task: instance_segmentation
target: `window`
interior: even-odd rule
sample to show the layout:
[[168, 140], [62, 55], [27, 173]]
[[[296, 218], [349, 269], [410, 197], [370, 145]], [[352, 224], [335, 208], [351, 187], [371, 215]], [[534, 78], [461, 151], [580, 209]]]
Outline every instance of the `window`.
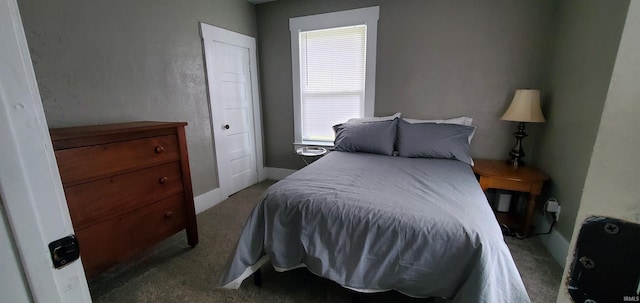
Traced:
[[375, 84], [375, 57], [378, 7], [366, 8], [290, 19], [292, 58], [295, 144], [320, 144], [331, 145], [334, 139], [334, 133], [331, 126], [355, 117], [373, 116]]

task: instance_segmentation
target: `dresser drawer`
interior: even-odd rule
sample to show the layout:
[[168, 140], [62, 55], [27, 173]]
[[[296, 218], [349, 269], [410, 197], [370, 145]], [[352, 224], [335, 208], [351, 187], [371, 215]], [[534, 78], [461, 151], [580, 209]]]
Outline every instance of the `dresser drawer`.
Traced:
[[176, 135], [164, 136], [121, 142], [60, 150], [55, 152], [62, 181], [65, 186], [96, 179], [102, 177], [108, 176], [118, 172], [133, 169], [137, 167], [145, 167], [169, 161], [178, 160], [180, 156], [179, 146]]
[[75, 229], [81, 229], [98, 222], [168, 197], [183, 192], [183, 187], [180, 166], [178, 161], [160, 165], [94, 181], [64, 188], [71, 217]]
[[140, 252], [185, 228], [186, 222], [184, 199], [183, 195], [179, 194], [160, 201], [132, 211], [124, 215], [92, 225], [87, 228], [76, 231], [83, 264], [87, 276], [91, 277], [118, 263], [129, 259]]

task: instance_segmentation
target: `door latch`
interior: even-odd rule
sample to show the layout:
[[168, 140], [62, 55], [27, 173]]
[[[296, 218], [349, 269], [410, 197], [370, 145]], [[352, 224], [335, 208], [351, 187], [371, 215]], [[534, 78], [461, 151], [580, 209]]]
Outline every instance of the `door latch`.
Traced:
[[73, 234], [57, 240], [56, 240], [48, 244], [53, 264], [55, 268], [59, 268], [64, 266], [78, 259], [80, 255], [80, 251], [78, 243], [76, 238]]

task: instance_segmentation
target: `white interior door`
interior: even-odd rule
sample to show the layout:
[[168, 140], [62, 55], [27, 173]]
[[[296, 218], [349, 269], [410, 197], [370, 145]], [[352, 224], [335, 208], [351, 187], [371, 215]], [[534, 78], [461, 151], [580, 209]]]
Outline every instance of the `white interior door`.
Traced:
[[229, 180], [229, 194], [234, 193], [257, 182], [256, 156], [251, 99], [251, 84], [249, 68], [249, 52], [247, 48], [228, 44], [212, 40], [210, 44], [213, 58], [213, 66], [206, 66], [210, 72], [212, 85], [210, 89], [212, 108], [217, 115], [215, 121], [223, 140], [222, 148], [216, 148], [221, 152], [218, 156], [225, 161], [219, 171], [225, 174]]
[[[0, 201], [3, 209], [0, 224], [4, 224], [4, 235], [0, 235], [3, 244], [0, 250], [13, 250], [13, 258], [1, 260], [0, 281], [12, 281], [0, 286], [0, 302], [20, 301], [27, 296], [36, 302], [91, 302], [81, 261], [75, 261], [59, 269], [54, 269], [49, 251], [48, 243], [73, 233], [72, 226], [53, 150], [16, 0], [0, 0], [0, 94], [0, 167]], [[5, 271], [5, 262], [17, 261], [22, 263]]]
[[202, 23], [202, 31], [208, 80], [210, 105], [221, 193], [223, 199], [240, 190], [254, 184], [263, 179], [262, 147], [257, 80], [257, 70], [255, 62], [255, 39], [250, 37], [207, 25]]

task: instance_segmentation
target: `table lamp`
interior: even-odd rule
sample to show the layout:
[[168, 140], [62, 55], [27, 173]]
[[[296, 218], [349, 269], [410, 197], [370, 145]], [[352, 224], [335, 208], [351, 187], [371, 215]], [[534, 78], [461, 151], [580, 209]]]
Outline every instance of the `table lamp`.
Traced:
[[541, 110], [540, 101], [540, 91], [531, 89], [517, 89], [510, 105], [506, 112], [502, 115], [501, 120], [519, 122], [518, 131], [513, 134], [516, 138], [516, 143], [510, 153], [511, 159], [507, 161], [507, 163], [516, 167], [524, 165], [522, 159], [525, 155], [525, 154], [522, 148], [522, 139], [528, 135], [525, 132], [525, 122], [546, 122]]

